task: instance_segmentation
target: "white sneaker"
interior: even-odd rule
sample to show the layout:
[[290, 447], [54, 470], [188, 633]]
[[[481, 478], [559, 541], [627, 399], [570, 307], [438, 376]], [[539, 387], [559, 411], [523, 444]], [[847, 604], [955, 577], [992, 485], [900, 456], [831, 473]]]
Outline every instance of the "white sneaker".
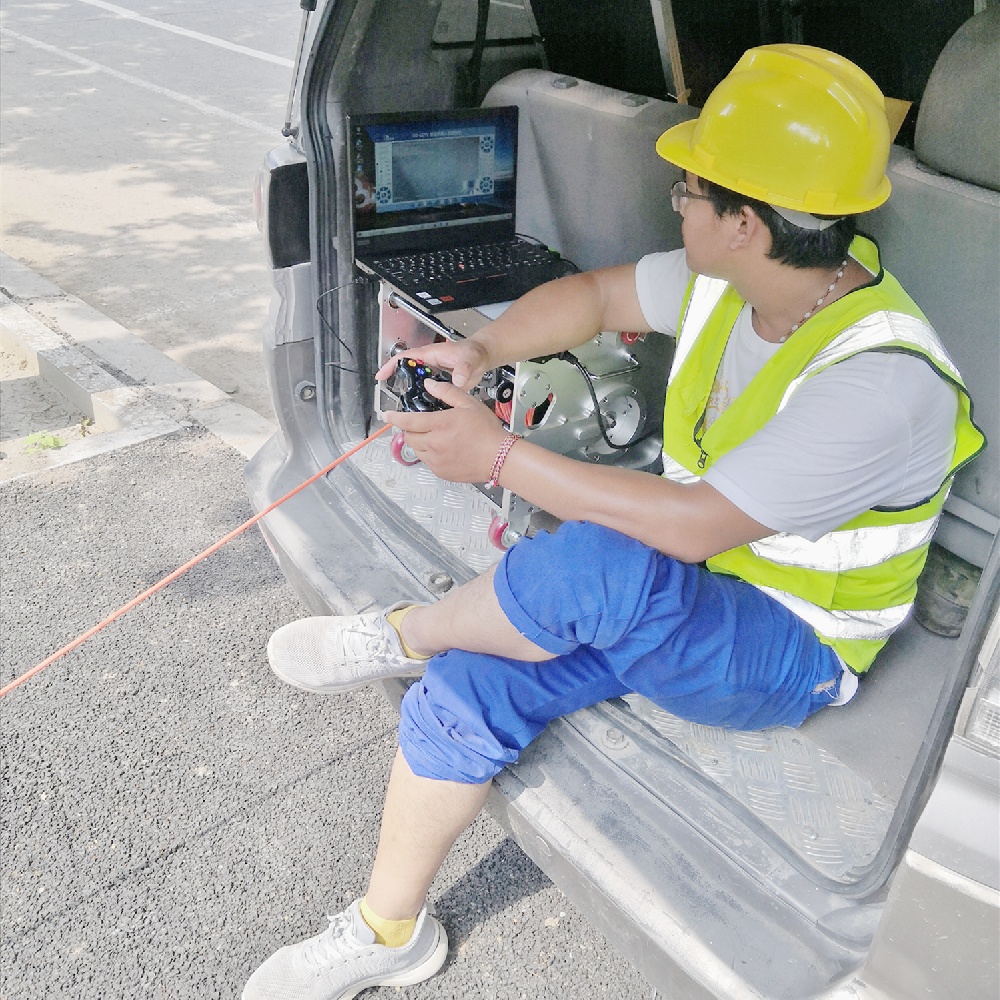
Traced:
[[363, 919], [356, 900], [346, 911], [329, 917], [330, 925], [325, 931], [298, 944], [281, 948], [256, 970], [244, 988], [241, 1000], [349, 1000], [366, 988], [378, 986], [405, 986], [421, 982], [438, 971], [447, 957], [448, 945], [446, 932], [440, 923], [422, 907], [412, 937], [406, 945], [396, 948], [375, 944], [375, 934]]
[[396, 676], [418, 676], [424, 672], [427, 660], [406, 657], [397, 631], [386, 620], [387, 614], [408, 606], [413, 602], [399, 602], [382, 611], [342, 617], [321, 616], [302, 619], [283, 626], [273, 633], [267, 645], [267, 655], [272, 671], [285, 682], [302, 689], [320, 693], [336, 693], [347, 692], [385, 678]]

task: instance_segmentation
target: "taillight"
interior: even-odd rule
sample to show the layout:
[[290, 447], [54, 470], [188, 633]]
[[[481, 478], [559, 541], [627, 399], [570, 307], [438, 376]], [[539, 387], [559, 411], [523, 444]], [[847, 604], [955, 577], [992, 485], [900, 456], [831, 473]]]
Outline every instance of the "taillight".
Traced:
[[309, 183], [307, 165], [300, 151], [286, 145], [271, 150], [256, 174], [254, 185], [254, 206], [257, 228], [262, 233], [270, 267], [277, 269], [286, 268], [310, 261], [309, 198]]
[[1000, 609], [995, 614], [979, 653], [972, 684], [967, 695], [973, 699], [964, 730], [961, 734], [980, 749], [994, 756], [1000, 755]]

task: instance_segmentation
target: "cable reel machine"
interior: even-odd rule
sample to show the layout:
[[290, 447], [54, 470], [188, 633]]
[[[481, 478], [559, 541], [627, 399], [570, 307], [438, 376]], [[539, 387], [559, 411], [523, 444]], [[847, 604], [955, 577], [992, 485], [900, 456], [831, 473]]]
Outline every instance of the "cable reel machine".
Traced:
[[[489, 406], [508, 429], [537, 445], [578, 460], [657, 472], [660, 467], [662, 412], [673, 341], [657, 333], [604, 332], [572, 351], [489, 370], [471, 393]], [[381, 282], [379, 294], [380, 333], [378, 365], [403, 350], [468, 337], [500, 315], [504, 305], [429, 315], [399, 295], [388, 283]], [[507, 489], [475, 484], [497, 510], [490, 529], [490, 541], [504, 549], [555, 519]], [[401, 409], [400, 387], [391, 380], [376, 387], [375, 409], [380, 420], [385, 412]], [[416, 458], [398, 432], [391, 444], [393, 458], [404, 464], [415, 464]]]

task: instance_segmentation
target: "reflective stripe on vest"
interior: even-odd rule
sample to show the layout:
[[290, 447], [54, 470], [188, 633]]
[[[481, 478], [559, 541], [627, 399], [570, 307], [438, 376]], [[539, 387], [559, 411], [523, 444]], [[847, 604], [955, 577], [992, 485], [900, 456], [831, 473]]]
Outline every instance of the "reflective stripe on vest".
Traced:
[[728, 285], [725, 280], [698, 275], [695, 279], [692, 291], [686, 302], [682, 319], [679, 329], [668, 382], [671, 381], [683, 363], [699, 332], [704, 326]]
[[813, 628], [820, 634], [831, 639], [846, 640], [885, 641], [905, 619], [912, 607], [912, 603], [871, 611], [862, 610], [836, 611], [827, 610], [792, 594], [761, 585], [756, 585], [759, 590], [767, 594]]
[[876, 350], [901, 342], [913, 345], [931, 357], [941, 369], [950, 374], [956, 381], [961, 382], [961, 376], [941, 346], [934, 332], [924, 323], [915, 317], [903, 313], [883, 311], [868, 316], [846, 329], [817, 354], [799, 376], [790, 383], [779, 406], [779, 412], [805, 380], [824, 368], [854, 354], [869, 350]]
[[754, 554], [781, 565], [826, 571], [841, 572], [875, 566], [893, 557], [918, 548], [929, 543], [937, 526], [938, 515], [915, 523], [862, 527], [851, 530], [837, 530], [829, 532], [814, 542], [789, 533], [779, 533], [748, 544]]
[[681, 464], [672, 459], [668, 454], [662, 453], [663, 471], [663, 476], [672, 481], [684, 484], [692, 484], [698, 482], [702, 477], [690, 472]]

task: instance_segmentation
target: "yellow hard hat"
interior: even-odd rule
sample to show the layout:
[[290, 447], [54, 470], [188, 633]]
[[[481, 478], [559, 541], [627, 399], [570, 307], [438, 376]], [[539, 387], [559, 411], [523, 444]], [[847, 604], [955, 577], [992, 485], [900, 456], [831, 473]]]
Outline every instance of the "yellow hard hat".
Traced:
[[765, 203], [809, 213], [840, 216], [867, 211], [885, 202], [892, 188], [885, 173], [890, 143], [884, 96], [871, 78], [852, 62], [827, 50], [799, 44], [777, 44], [750, 49], [709, 96], [699, 118], [677, 125], [660, 135], [655, 148], [661, 157], [699, 176]]

